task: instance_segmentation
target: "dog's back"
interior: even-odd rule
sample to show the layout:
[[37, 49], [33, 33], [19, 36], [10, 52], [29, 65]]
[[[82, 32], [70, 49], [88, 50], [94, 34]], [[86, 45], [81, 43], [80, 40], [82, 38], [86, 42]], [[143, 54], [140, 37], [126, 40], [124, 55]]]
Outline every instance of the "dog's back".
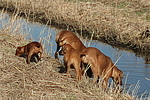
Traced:
[[32, 42], [28, 44], [25, 46], [25, 53], [29, 54], [29, 52], [38, 53], [42, 52], [43, 50], [41, 43], [37, 42]]

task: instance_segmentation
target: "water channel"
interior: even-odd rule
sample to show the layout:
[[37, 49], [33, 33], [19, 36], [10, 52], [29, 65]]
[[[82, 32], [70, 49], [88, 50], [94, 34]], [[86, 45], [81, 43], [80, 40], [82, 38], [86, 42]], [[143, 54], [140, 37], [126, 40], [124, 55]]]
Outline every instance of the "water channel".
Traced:
[[[81, 36], [80, 38], [85, 45], [88, 46], [95, 47], [102, 51], [103, 53], [111, 58], [113, 62], [117, 62], [116, 66], [124, 72], [124, 77], [123, 81], [125, 89], [132, 95], [138, 95], [139, 97], [144, 96], [142, 97], [146, 97], [150, 95], [150, 64], [145, 64], [145, 59], [142, 57], [137, 57], [134, 53], [116, 48], [112, 47], [112, 46], [95, 40], [91, 41], [92, 40], [83, 39]], [[45, 53], [46, 51], [50, 56], [54, 57], [54, 53], [56, 49], [55, 37], [56, 33], [60, 31], [59, 29], [53, 28], [49, 26], [43, 25], [39, 23], [36, 22], [32, 23], [28, 21], [26, 21], [26, 19], [21, 18], [16, 20], [15, 19], [16, 23], [22, 23], [21, 26], [26, 34], [27, 32], [28, 34], [28, 35], [27, 39], [31, 39], [34, 41], [39, 41], [39, 38], [42, 38], [45, 49]], [[3, 14], [4, 17], [0, 19], [0, 30], [2, 26], [2, 23], [8, 23], [10, 16], [7, 14]], [[1, 14], [0, 16], [2, 16]]]

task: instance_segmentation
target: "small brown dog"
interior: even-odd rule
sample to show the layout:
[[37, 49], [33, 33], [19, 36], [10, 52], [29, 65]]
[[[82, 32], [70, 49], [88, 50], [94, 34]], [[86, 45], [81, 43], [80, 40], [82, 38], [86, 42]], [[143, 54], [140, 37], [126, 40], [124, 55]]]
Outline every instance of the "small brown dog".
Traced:
[[57, 48], [55, 54], [55, 58], [58, 59], [58, 53], [59, 55], [58, 51], [61, 49], [59, 48], [66, 44], [68, 44], [74, 48], [77, 52], [81, 52], [82, 50], [86, 48], [79, 38], [72, 32], [70, 31], [62, 31], [60, 32], [56, 35], [55, 43], [56, 41], [57, 45]]
[[[30, 64], [30, 60], [32, 56], [35, 56], [39, 58], [37, 58], [39, 62], [39, 60], [40, 60], [42, 55], [43, 49], [41, 43], [36, 42], [32, 42], [24, 46], [18, 47], [17, 46], [16, 53], [15, 55], [20, 57], [22, 54], [26, 54], [27, 58], [26, 56], [26, 60], [27, 64]], [[40, 56], [39, 54], [40, 52]]]
[[105, 55], [97, 49], [93, 47], [88, 47], [81, 52], [83, 53], [80, 53], [81, 57], [82, 57], [82, 61], [85, 63], [90, 64], [90, 66], [92, 70], [94, 76], [93, 83], [96, 83], [99, 77], [100, 79], [100, 76], [103, 80], [104, 82], [103, 84], [105, 89], [108, 82], [108, 79], [111, 78], [112, 78], [116, 85], [122, 85], [123, 72], [120, 70], [114, 65], [109, 57]]
[[66, 74], [69, 74], [70, 68], [73, 67], [75, 68], [76, 74], [76, 80], [79, 81], [81, 80], [81, 59], [79, 53], [73, 48], [68, 44], [66, 44], [62, 47], [62, 51], [59, 52], [63, 52], [64, 58], [64, 64], [66, 68], [67, 71]]

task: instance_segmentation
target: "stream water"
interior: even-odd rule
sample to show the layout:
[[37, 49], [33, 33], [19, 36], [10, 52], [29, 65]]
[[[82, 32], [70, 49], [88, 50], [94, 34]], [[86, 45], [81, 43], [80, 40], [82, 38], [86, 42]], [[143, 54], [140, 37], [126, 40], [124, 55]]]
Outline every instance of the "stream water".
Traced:
[[[119, 48], [113, 48], [113, 47], [109, 45], [95, 40], [91, 41], [92, 40], [83, 39], [81, 36], [80, 38], [85, 45], [88, 46], [95, 47], [102, 51], [103, 53], [111, 58], [113, 62], [117, 62], [116, 66], [124, 72], [124, 77], [123, 81], [125, 89], [132, 95], [137, 95], [140, 97], [146, 97], [150, 96], [150, 64], [145, 64], [145, 59], [141, 57], [137, 57], [134, 53], [118, 49]], [[34, 41], [39, 41], [40, 37], [43, 41], [42, 43], [44, 44], [45, 52], [47, 52], [50, 56], [54, 57], [54, 53], [56, 49], [55, 37], [57, 32], [61, 31], [60, 30], [50, 27], [51, 26], [41, 25], [41, 24], [36, 22], [32, 23], [28, 21], [26, 21], [26, 19], [21, 18], [14, 21], [17, 23], [22, 23], [21, 26], [26, 34], [27, 32], [28, 34], [28, 35], [27, 39], [31, 39]], [[4, 17], [0, 19], [0, 30], [4, 23], [8, 23], [10, 16], [7, 14], [3, 14]], [[2, 12], [1, 14], [0, 16], [2, 16]]]

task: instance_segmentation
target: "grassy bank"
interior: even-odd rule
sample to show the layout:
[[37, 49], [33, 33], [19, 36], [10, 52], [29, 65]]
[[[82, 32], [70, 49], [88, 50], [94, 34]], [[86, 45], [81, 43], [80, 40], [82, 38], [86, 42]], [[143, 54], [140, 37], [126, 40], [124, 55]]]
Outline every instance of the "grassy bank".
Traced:
[[44, 23], [52, 25], [66, 29], [74, 31], [76, 31], [82, 35], [91, 37], [91, 36], [95, 39], [97, 39], [108, 43], [112, 45], [129, 48], [136, 52], [143, 52], [148, 53], [150, 48], [150, 43], [149, 45], [150, 40], [149, 38], [150, 32], [149, 34], [150, 24], [150, 5], [149, 1], [145, 0], [118, 0], [83, 0], [64, 0], [66, 1], [58, 0], [38, 0], [38, 2], [35, 0], [1, 0], [0, 3], [0, 7], [12, 12], [16, 11], [15, 12], [19, 15], [22, 15], [28, 18], [29, 16], [31, 20], [35, 20]]
[[92, 84], [88, 81], [90, 79], [87, 79], [83, 78], [81, 82], [78, 83], [74, 81], [75, 77], [73, 78], [68, 78], [62, 73], [58, 73], [60, 67], [61, 69], [62, 64], [61, 64], [53, 58], [44, 54], [41, 62], [35, 63], [34, 62], [29, 65], [27, 64], [26, 63], [24, 58], [16, 57], [15, 54], [16, 44], [20, 45], [28, 43], [28, 41], [20, 40], [17, 38], [6, 33], [2, 31], [0, 31], [0, 70], [0, 77], [1, 75], [0, 84], [0, 99], [3, 100], [33, 100], [115, 100], [133, 100], [131, 99], [136, 97], [132, 97], [126, 92], [121, 93], [115, 92], [114, 88], [110, 88], [108, 92], [105, 92], [102, 88]]
[[[116, 91], [114, 88], [110, 87], [107, 92], [103, 90], [102, 91], [102, 87], [97, 85], [93, 85], [89, 80], [85, 78], [85, 76], [82, 77], [82, 81], [78, 83], [74, 81], [75, 77], [73, 69], [71, 72], [73, 78], [68, 78], [63, 74], [65, 73], [59, 73], [60, 69], [64, 68], [62, 64], [50, 56], [48, 56], [45, 52], [42, 57], [42, 61], [41, 61], [37, 63], [32, 62], [30, 65], [26, 64], [25, 59], [25, 58], [15, 56], [15, 51], [17, 46], [21, 46], [26, 44], [30, 42], [30, 41], [25, 40], [26, 36], [21, 26], [22, 24], [19, 20], [17, 23], [13, 20], [17, 19], [15, 14], [15, 16], [11, 18], [8, 22], [9, 23], [1, 23], [3, 27], [1, 28], [0, 33], [0, 78], [0, 100], [54, 100], [131, 100], [136, 98], [136, 96], [135, 95], [131, 96], [127, 93], [130, 91], [125, 90], [121, 93]], [[0, 16], [0, 20], [2, 20], [4, 16]]]

